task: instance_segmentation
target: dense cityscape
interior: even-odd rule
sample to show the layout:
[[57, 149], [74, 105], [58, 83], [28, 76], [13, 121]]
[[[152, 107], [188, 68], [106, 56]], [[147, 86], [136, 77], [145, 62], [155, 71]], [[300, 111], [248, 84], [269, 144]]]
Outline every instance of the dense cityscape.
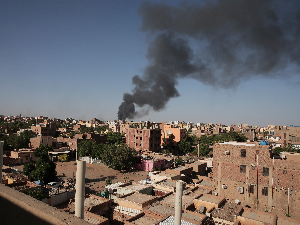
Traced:
[[[299, 193], [300, 127], [292, 125], [286, 126], [270, 125], [262, 127], [245, 124], [229, 125], [196, 123], [180, 121], [173, 121], [156, 123], [149, 121], [129, 122], [121, 120], [105, 121], [94, 119], [87, 121], [68, 118], [63, 120], [41, 116], [37, 117], [10, 116], [0, 115], [0, 138], [3, 151], [1, 198], [14, 202], [14, 196], [21, 196], [29, 212], [39, 210], [46, 214], [40, 218], [52, 224], [64, 223], [67, 219], [70, 223], [115, 224], [165, 224], [174, 222], [176, 205], [175, 201], [177, 182], [181, 180], [183, 184], [181, 224], [300, 224], [299, 203]], [[83, 160], [86, 164], [84, 179], [84, 203], [82, 221], [76, 214], [76, 181], [79, 182], [78, 167]], [[52, 221], [52, 211], [45, 206], [51, 206], [60, 216], [56, 217], [56, 222]], [[37, 199], [43, 206], [33, 206], [25, 196], [30, 199]], [[33, 223], [37, 218], [33, 217]]]
[[75, 224], [122, 225], [300, 225], [300, 121], [299, 117], [300, 75], [300, 1], [290, 0], [130, 0], [96, 1], [68, 0], [16, 0], [0, 1], [0, 106], [0, 163], [1, 173], [0, 196], [0, 225], [31, 224], [58, 225]]

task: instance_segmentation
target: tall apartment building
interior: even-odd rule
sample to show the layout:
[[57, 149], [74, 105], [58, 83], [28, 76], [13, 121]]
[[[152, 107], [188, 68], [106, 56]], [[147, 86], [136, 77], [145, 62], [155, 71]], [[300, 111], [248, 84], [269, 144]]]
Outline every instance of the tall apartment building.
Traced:
[[300, 195], [300, 154], [287, 154], [287, 160], [273, 157], [268, 145], [259, 145], [259, 143], [245, 143], [229, 142], [223, 143], [215, 144], [213, 149], [214, 159], [213, 166], [214, 188], [217, 195], [224, 196], [228, 199], [238, 200], [252, 208], [273, 213], [284, 216], [287, 214], [291, 215], [295, 218], [300, 219], [299, 203]]
[[56, 123], [54, 122], [47, 122], [45, 119], [44, 123], [40, 124], [36, 124], [36, 126], [31, 126], [31, 130], [35, 133], [43, 136], [50, 136], [54, 137], [56, 133]]
[[148, 150], [156, 152], [159, 152], [161, 148], [161, 130], [157, 124], [149, 124], [146, 126], [142, 125], [144, 124], [139, 124], [137, 128], [130, 127], [126, 129], [126, 144], [138, 151], [143, 150]]
[[186, 129], [178, 127], [174, 127], [174, 125], [167, 124], [163, 124], [165, 125], [162, 125], [161, 140], [161, 145], [170, 146], [177, 146], [177, 143], [182, 140], [185, 139], [186, 135]]

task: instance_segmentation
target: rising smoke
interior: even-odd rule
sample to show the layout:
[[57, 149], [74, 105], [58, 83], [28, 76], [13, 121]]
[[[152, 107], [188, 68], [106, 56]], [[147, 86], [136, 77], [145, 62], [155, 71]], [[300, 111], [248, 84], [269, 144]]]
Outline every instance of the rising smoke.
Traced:
[[[153, 38], [149, 45], [147, 56], [150, 65], [146, 68], [142, 77], [137, 75], [132, 78], [132, 82], [135, 86], [131, 94], [125, 93], [123, 97], [123, 103], [119, 106], [118, 119], [130, 119], [141, 116], [146, 115], [150, 109], [157, 111], [164, 109], [170, 98], [179, 96], [176, 86], [180, 78], [189, 77], [209, 85], [225, 88], [230, 88], [237, 85], [242, 81], [254, 76], [277, 77], [280, 71], [284, 71], [289, 65], [299, 70], [300, 50], [300, 1], [249, 0], [220, 0], [218, 1], [208, 1], [201, 5], [192, 4], [188, 5], [172, 6], [165, 4], [143, 3], [139, 9], [139, 14], [142, 19], [142, 25], [141, 30], [150, 34]], [[140, 111], [136, 111], [135, 106], [144, 108]]]

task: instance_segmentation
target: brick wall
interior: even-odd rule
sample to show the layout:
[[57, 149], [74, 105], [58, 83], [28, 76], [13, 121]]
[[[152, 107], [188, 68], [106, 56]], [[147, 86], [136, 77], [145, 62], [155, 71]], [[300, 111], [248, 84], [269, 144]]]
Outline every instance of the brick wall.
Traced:
[[[300, 198], [298, 194], [300, 190], [300, 165], [292, 160], [283, 160], [277, 159], [273, 160], [269, 150], [269, 146], [265, 146], [256, 144], [244, 144], [240, 145], [230, 144], [216, 144], [214, 147], [214, 153], [213, 182], [214, 191], [218, 193], [218, 195], [223, 196], [229, 199], [237, 199], [250, 206], [259, 210], [273, 212], [279, 215], [283, 215], [287, 214], [287, 189], [290, 188], [290, 213], [296, 218], [300, 219], [300, 214], [296, 208]], [[241, 156], [242, 149], [245, 149], [246, 154], [245, 158]], [[243, 193], [239, 191], [243, 188]]]

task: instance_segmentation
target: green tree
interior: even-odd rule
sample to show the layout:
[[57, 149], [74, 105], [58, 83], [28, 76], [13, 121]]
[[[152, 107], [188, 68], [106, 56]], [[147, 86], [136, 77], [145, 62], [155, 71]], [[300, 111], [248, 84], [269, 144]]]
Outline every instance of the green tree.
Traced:
[[186, 140], [180, 140], [182, 141], [178, 142], [177, 149], [184, 154], [190, 153], [192, 150], [192, 148], [190, 142], [189, 142]]
[[88, 133], [93, 133], [95, 129], [92, 127], [88, 127], [84, 126], [80, 128], [80, 132], [81, 134]]
[[[199, 156], [201, 156], [205, 157], [209, 155], [210, 150], [208, 145], [206, 144], [200, 143], [199, 146]], [[198, 148], [195, 148], [194, 153], [196, 156], [198, 153]]]
[[99, 145], [97, 142], [90, 140], [84, 140], [78, 144], [78, 153], [79, 157], [89, 156], [93, 158], [96, 158], [101, 159], [101, 156], [103, 152], [104, 145], [100, 143]]
[[104, 150], [102, 156], [102, 160], [104, 164], [111, 168], [118, 170], [126, 170], [130, 169], [134, 165], [136, 157], [136, 152], [126, 144], [115, 145], [111, 144], [107, 144], [106, 146], [105, 144]]
[[198, 141], [198, 139], [196, 135], [192, 134], [186, 136], [186, 141], [190, 142], [191, 145], [197, 145]]
[[103, 134], [108, 128], [109, 130], [109, 125], [105, 125], [103, 126], [98, 126], [97, 129], [96, 129], [99, 134]]
[[34, 163], [30, 162], [28, 164], [27, 162], [24, 166], [23, 170], [23, 174], [24, 174], [29, 177], [30, 177], [31, 172], [35, 170], [35, 166]]
[[122, 133], [116, 132], [108, 132], [107, 135], [107, 142], [110, 144], [120, 144], [124, 143], [124, 135], [120, 134]]
[[177, 157], [175, 160], [175, 166], [178, 166], [183, 164], [183, 161], [181, 157]]
[[35, 169], [31, 171], [29, 176], [34, 180], [39, 180], [43, 182], [44, 183], [48, 183], [55, 180], [57, 174], [56, 169], [56, 164], [50, 160], [49, 155], [48, 157], [48, 152], [53, 150], [52, 146], [41, 145], [34, 151], [34, 156], [39, 158], [36, 163], [35, 168]]
[[284, 151], [283, 148], [279, 147], [275, 147], [277, 148], [272, 149], [272, 153], [275, 154], [281, 154], [279, 153]]
[[47, 191], [42, 188], [37, 188], [39, 189], [30, 190], [32, 189], [26, 189], [24, 192], [24, 194], [28, 195], [40, 201], [46, 198], [49, 198], [49, 194], [48, 196]]

